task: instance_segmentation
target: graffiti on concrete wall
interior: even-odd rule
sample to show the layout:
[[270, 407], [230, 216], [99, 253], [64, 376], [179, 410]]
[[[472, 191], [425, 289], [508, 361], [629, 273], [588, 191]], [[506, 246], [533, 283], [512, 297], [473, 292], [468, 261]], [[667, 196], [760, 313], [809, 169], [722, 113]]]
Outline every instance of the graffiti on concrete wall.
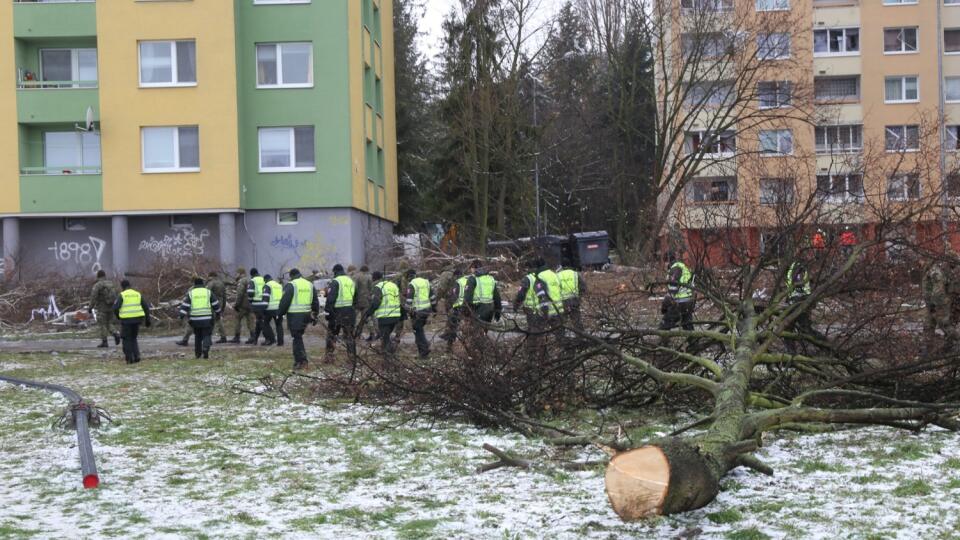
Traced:
[[301, 257], [301, 249], [309, 244], [304, 240], [296, 238], [291, 234], [287, 234], [285, 235], [276, 235], [271, 242], [271, 247], [283, 251], [289, 251], [294, 253], [298, 258]]
[[31, 322], [38, 318], [42, 318], [42, 320], [46, 321], [52, 318], [55, 319], [61, 317], [61, 312], [57, 306], [55, 296], [51, 294], [47, 300], [47, 305], [43, 307], [34, 309], [31, 310], [31, 316], [29, 322]]
[[165, 260], [170, 259], [177, 259], [205, 255], [205, 241], [210, 235], [209, 230], [203, 229], [198, 232], [191, 227], [175, 229], [159, 238], [153, 236], [139, 243], [138, 251], [151, 253]]
[[107, 244], [106, 240], [93, 236], [89, 236], [87, 241], [54, 241], [52, 245], [47, 250], [53, 252], [54, 259], [58, 262], [72, 263], [86, 268], [87, 266], [93, 273], [102, 269], [101, 259]]

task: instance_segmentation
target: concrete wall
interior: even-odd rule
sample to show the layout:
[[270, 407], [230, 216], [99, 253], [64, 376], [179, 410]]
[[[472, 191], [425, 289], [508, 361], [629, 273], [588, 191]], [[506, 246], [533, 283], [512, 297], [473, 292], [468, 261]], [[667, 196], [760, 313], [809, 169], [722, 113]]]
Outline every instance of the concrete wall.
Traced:
[[[252, 210], [237, 219], [237, 251], [238, 265], [248, 268], [254, 265], [260, 272], [275, 274], [296, 267], [307, 275], [313, 270], [328, 274], [335, 264], [354, 265], [368, 264], [373, 260], [377, 260], [376, 253], [387, 251], [381, 248], [392, 241], [392, 223], [355, 210], [354, 209], [298, 209], [299, 222], [294, 225], [281, 225], [277, 223], [276, 210]], [[372, 253], [368, 253], [368, 246], [375, 246]]]
[[[335, 264], [354, 265], [368, 264], [373, 268], [382, 267], [391, 254], [393, 223], [353, 209], [299, 209], [299, 223], [291, 225], [278, 225], [276, 210], [251, 211], [235, 216], [236, 266], [256, 267], [263, 273], [277, 274], [296, 267], [308, 275], [313, 269], [328, 274]], [[87, 276], [101, 269], [113, 274], [115, 254], [111, 216], [84, 218], [85, 231], [66, 231], [64, 218], [19, 218], [20, 249], [15, 259], [23, 279], [54, 274], [68, 276]], [[220, 214], [191, 215], [191, 225], [173, 225], [169, 215], [127, 216], [126, 249], [128, 272], [151, 273], [160, 265], [219, 265], [221, 252]]]

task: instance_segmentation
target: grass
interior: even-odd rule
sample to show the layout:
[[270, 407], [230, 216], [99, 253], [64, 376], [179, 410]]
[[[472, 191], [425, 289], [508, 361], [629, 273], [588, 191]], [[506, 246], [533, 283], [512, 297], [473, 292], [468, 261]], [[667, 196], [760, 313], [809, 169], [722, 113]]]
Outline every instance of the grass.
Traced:
[[754, 527], [738, 530], [727, 534], [726, 537], [729, 540], [767, 540], [771, 537]]
[[708, 520], [716, 524], [727, 524], [739, 522], [744, 518], [738, 510], [730, 508], [718, 512], [708, 513], [706, 516]]
[[921, 479], [915, 479], [902, 482], [891, 492], [898, 497], [921, 496], [927, 496], [931, 494], [933, 490], [929, 483]]
[[848, 471], [848, 467], [838, 463], [830, 463], [818, 458], [810, 460], [803, 460], [799, 463], [801, 471], [805, 474], [808, 474], [816, 472], [828, 472], [843, 473]]

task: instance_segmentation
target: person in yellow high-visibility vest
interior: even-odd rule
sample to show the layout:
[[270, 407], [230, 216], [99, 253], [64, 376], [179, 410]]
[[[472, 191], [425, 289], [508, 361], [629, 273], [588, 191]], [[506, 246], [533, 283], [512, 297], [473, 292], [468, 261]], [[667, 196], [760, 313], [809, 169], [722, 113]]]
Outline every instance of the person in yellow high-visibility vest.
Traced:
[[479, 320], [490, 324], [494, 319], [499, 321], [502, 314], [502, 303], [499, 289], [496, 279], [488, 273], [479, 260], [475, 260], [471, 265], [471, 275], [467, 279], [466, 289], [464, 297], [464, 302], [470, 309], [472, 316]]
[[121, 323], [121, 336], [125, 359], [128, 364], [139, 363], [141, 359], [138, 343], [139, 328], [142, 323], [149, 328], [151, 323], [149, 306], [140, 293], [132, 288], [129, 280], [123, 279], [121, 283], [121, 292], [113, 306], [113, 311]]
[[[468, 282], [471, 276], [467, 275], [460, 275], [454, 282], [449, 293], [450, 302], [450, 306], [448, 310], [446, 328], [440, 337], [446, 342], [448, 351], [452, 346], [457, 337], [460, 321], [465, 317], [469, 316], [469, 308], [465, 301], [467, 286]], [[463, 273], [463, 266], [457, 266], [455, 274], [458, 275]]]
[[258, 344], [261, 333], [266, 339], [265, 345], [273, 345], [276, 341], [272, 328], [266, 319], [266, 311], [270, 301], [270, 290], [266, 285], [266, 281], [264, 277], [260, 276], [257, 268], [251, 268], [250, 273], [251, 278], [249, 282], [247, 292], [251, 307], [255, 317], [255, 330], [246, 344]]
[[582, 329], [581, 308], [581, 297], [586, 291], [586, 284], [582, 278], [582, 274], [571, 268], [562, 268], [557, 274], [560, 281], [561, 294], [564, 310], [564, 316], [576, 329]]
[[334, 278], [328, 282], [325, 292], [326, 301], [324, 309], [327, 314], [328, 328], [326, 343], [326, 353], [332, 353], [336, 339], [342, 330], [347, 350], [350, 355], [355, 355], [356, 351], [355, 341], [356, 311], [356, 283], [345, 273], [342, 264], [336, 264], [333, 268]]
[[430, 350], [430, 344], [426, 337], [425, 328], [430, 315], [435, 311], [436, 297], [433, 293], [430, 282], [422, 277], [418, 277], [415, 269], [411, 269], [406, 272], [408, 285], [404, 295], [406, 308], [411, 318], [418, 353], [421, 358], [429, 357]]
[[294, 362], [294, 369], [301, 369], [306, 367], [308, 360], [303, 340], [303, 336], [308, 325], [315, 323], [319, 315], [320, 306], [313, 282], [303, 278], [299, 270], [295, 268], [289, 271], [291, 280], [283, 288], [283, 293], [278, 309], [278, 316], [287, 318], [287, 324], [291, 337]]
[[384, 356], [389, 357], [395, 353], [399, 340], [394, 338], [393, 333], [397, 326], [401, 322], [402, 306], [399, 287], [394, 282], [384, 279], [382, 272], [376, 271], [371, 275], [375, 284], [372, 291], [371, 301], [365, 317], [375, 317], [378, 327]]
[[693, 274], [689, 267], [672, 252], [667, 252], [668, 269], [667, 286], [667, 292], [661, 307], [662, 319], [659, 330], [670, 330], [680, 325], [683, 330], [694, 331], [693, 319], [695, 308], [695, 296], [693, 288]]
[[194, 331], [195, 358], [209, 358], [209, 353], [212, 343], [211, 337], [215, 318], [220, 310], [220, 301], [212, 291], [205, 286], [202, 278], [196, 277], [193, 282], [193, 286], [188, 292], [181, 304], [179, 311], [181, 319], [187, 318]]
[[[267, 308], [265, 312], [265, 325], [269, 327], [274, 324], [276, 331], [275, 342], [277, 346], [283, 346], [284, 331], [282, 322], [284, 318], [278, 315], [280, 301], [283, 293], [283, 287], [279, 280], [275, 280], [270, 274], [264, 276], [265, 282], [265, 286], [269, 291], [269, 299]], [[268, 339], [262, 344], [266, 346], [274, 344]]]

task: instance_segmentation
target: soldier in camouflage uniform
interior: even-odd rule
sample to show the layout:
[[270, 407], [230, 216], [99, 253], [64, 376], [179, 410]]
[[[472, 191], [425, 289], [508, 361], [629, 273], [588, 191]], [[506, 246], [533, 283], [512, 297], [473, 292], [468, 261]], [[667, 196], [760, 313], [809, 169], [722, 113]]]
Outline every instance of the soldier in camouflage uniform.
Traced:
[[451, 305], [450, 291], [453, 289], [455, 282], [455, 265], [447, 265], [440, 275], [432, 285], [432, 290], [436, 291], [438, 304], [443, 304], [445, 312], [449, 312]]
[[[206, 282], [206, 287], [219, 299], [223, 299], [223, 307], [226, 303], [226, 286], [224, 281], [219, 275], [218, 271], [211, 271]], [[227, 338], [222, 318], [223, 318], [222, 310], [215, 314], [215, 318], [214, 327], [220, 337], [216, 343], [227, 343]]]
[[[355, 291], [356, 307], [357, 313], [366, 313], [371, 300], [373, 285], [373, 281], [368, 266], [364, 265], [359, 270], [350, 276], [354, 280], [355, 286]], [[369, 330], [366, 340], [371, 341], [375, 338], [378, 332], [376, 328], [376, 323], [374, 317], [367, 317], [364, 324]], [[357, 331], [362, 335], [363, 327]]]
[[951, 297], [950, 293], [951, 285], [948, 278], [948, 272], [943, 262], [938, 261], [931, 262], [923, 276], [922, 291], [926, 309], [924, 324], [924, 336], [927, 343], [931, 341], [938, 327], [945, 333], [947, 347], [952, 346], [956, 338], [955, 332], [951, 320]]
[[244, 268], [238, 268], [236, 278], [236, 299], [233, 305], [236, 314], [235, 333], [234, 338], [229, 342], [237, 344], [241, 343], [240, 336], [242, 324], [246, 321], [246, 326], [250, 336], [252, 338], [254, 331], [252, 308], [250, 300], [247, 291], [250, 281]]
[[114, 283], [107, 279], [105, 271], [101, 270], [97, 272], [97, 282], [92, 286], [89, 310], [96, 312], [97, 324], [101, 341], [97, 348], [108, 348], [107, 338], [112, 335], [116, 344], [120, 343], [120, 334], [114, 329], [117, 323], [113, 309], [113, 305], [118, 296], [117, 288]]

